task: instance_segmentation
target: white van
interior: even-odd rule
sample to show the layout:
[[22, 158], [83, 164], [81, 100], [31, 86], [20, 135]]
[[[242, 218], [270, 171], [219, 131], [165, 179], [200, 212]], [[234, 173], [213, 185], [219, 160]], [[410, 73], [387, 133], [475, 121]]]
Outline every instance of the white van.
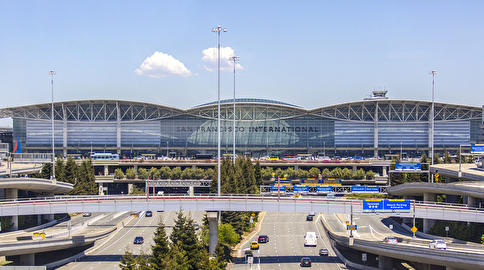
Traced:
[[315, 232], [306, 232], [305, 236], [304, 237], [305, 239], [304, 246], [317, 246], [317, 237]]
[[164, 191], [158, 191], [157, 194], [157, 196], [163, 196], [164, 195]]

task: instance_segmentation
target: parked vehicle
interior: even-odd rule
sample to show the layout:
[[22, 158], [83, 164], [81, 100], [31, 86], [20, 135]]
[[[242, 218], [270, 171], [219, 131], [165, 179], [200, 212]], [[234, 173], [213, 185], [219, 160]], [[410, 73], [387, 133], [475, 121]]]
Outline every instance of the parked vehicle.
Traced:
[[305, 241], [304, 246], [317, 246], [317, 237], [315, 232], [306, 232], [305, 237], [304, 235]]
[[308, 215], [306, 218], [306, 221], [313, 221], [313, 216], [312, 215]]
[[429, 243], [429, 248], [437, 249], [441, 249], [445, 250], [447, 247], [447, 245], [443, 239], [434, 239], [433, 241]]
[[146, 212], [145, 216], [148, 217], [152, 217], [152, 211], [146, 211]]
[[89, 212], [84, 212], [83, 215], [83, 217], [90, 217], [91, 215], [91, 213]]

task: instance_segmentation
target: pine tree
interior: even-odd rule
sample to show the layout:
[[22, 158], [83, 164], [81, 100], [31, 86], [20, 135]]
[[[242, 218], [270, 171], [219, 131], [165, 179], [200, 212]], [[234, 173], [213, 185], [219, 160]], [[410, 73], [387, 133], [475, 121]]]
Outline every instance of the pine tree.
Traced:
[[154, 233], [154, 243], [155, 245], [151, 247], [152, 251], [151, 259], [151, 263], [152, 268], [156, 270], [167, 269], [168, 261], [167, 261], [169, 254], [170, 249], [167, 234], [166, 236], [165, 226], [163, 222], [162, 218], [160, 218], [157, 229]]
[[264, 184], [263, 183], [261, 168], [259, 161], [257, 159], [255, 166], [255, 173], [256, 183], [257, 187], [259, 187]]
[[57, 181], [62, 182], [66, 182], [65, 178], [65, 174], [64, 169], [65, 169], [64, 164], [62, 157], [58, 157], [56, 160], [55, 165], [55, 177]]
[[46, 179], [50, 179], [52, 172], [52, 163], [46, 163], [42, 166], [41, 173], [41, 178]]
[[78, 166], [75, 161], [71, 156], [69, 156], [65, 165], [64, 174], [65, 172], [65, 180], [68, 184], [69, 183], [75, 184], [77, 180], [76, 180], [78, 177]]
[[122, 257], [119, 266], [122, 270], [137, 270], [135, 258], [134, 257], [128, 246], [125, 250], [125, 254]]

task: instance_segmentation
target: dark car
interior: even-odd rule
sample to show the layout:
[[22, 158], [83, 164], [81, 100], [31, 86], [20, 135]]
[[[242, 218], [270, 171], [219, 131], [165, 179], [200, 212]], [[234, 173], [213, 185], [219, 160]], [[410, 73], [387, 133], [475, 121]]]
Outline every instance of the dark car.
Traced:
[[319, 255], [322, 256], [328, 256], [329, 254], [329, 253], [328, 249], [324, 248], [322, 248], [321, 250], [320, 248]]
[[306, 221], [313, 221], [313, 216], [312, 215], [308, 215], [306, 218]]
[[143, 237], [139, 236], [135, 237], [135, 238], [133, 242], [135, 244], [143, 244], [144, 240]]
[[311, 259], [308, 257], [303, 257], [301, 260], [300, 266], [303, 267], [311, 267]]
[[152, 217], [152, 211], [146, 211], [146, 212], [145, 216], [148, 217]]
[[266, 235], [260, 235], [258, 238], [258, 242], [261, 243], [265, 243], [269, 242], [269, 237]]

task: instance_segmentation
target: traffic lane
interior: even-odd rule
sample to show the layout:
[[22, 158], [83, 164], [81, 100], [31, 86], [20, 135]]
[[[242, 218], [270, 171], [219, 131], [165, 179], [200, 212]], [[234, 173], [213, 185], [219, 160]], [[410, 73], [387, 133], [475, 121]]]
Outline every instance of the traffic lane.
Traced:
[[[88, 254], [76, 262], [72, 262], [59, 268], [64, 270], [71, 269], [93, 269], [104, 270], [107, 268], [119, 269], [119, 264], [122, 257], [125, 253], [126, 247], [129, 247], [130, 251], [135, 255], [139, 255], [142, 251], [146, 254], [151, 254], [151, 247], [154, 243], [153, 238], [160, 219], [163, 221], [168, 236], [170, 235], [178, 214], [174, 211], [158, 212], [153, 211], [153, 217], [145, 217], [143, 213], [140, 217], [132, 220], [123, 228], [109, 237], [99, 240], [94, 248], [87, 252]], [[145, 242], [141, 245], [135, 245], [133, 242], [135, 236], [142, 236]], [[193, 213], [194, 218], [203, 218], [204, 211], [196, 211], [202, 213]], [[187, 215], [188, 211], [183, 213]]]
[[[260, 232], [254, 235], [247, 243], [257, 240], [258, 235], [265, 234], [269, 235], [270, 240], [269, 243], [260, 245], [260, 269], [299, 269], [300, 265], [300, 261], [302, 257], [310, 257], [313, 262], [313, 267], [319, 267], [322, 269], [342, 269], [338, 263], [339, 259], [335, 259], [328, 240], [326, 243], [321, 236], [322, 226], [318, 228], [320, 221], [315, 217], [314, 221], [306, 221], [306, 214], [298, 213], [272, 213], [268, 212], [262, 222]], [[315, 231], [318, 235], [318, 243], [316, 247], [304, 247], [304, 234], [308, 231]], [[331, 251], [329, 256], [319, 257], [319, 249], [323, 247]], [[248, 264], [236, 264], [233, 269], [244, 269]], [[254, 258], [256, 264], [259, 258]], [[248, 246], [244, 244], [244, 249]], [[253, 255], [257, 256], [258, 252]], [[269, 233], [273, 231], [272, 235]]]

